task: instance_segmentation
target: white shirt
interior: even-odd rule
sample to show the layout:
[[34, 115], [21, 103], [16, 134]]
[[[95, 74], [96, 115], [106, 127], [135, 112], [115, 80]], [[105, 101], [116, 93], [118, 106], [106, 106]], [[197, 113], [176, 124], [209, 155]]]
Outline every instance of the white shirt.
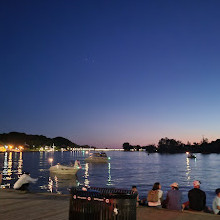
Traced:
[[220, 206], [220, 197], [216, 196], [213, 201], [212, 207], [215, 214], [219, 214], [218, 213], [220, 210], [216, 208], [218, 207], [216, 206]]
[[20, 177], [16, 182], [13, 187], [14, 189], [18, 189], [24, 184], [31, 183], [35, 183], [38, 179], [31, 178], [29, 175], [25, 174], [21, 175]]

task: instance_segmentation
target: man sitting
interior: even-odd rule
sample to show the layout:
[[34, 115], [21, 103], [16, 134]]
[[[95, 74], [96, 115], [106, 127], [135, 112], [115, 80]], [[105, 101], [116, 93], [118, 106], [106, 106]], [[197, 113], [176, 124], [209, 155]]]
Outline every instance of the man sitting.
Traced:
[[201, 182], [197, 180], [196, 179], [193, 183], [194, 188], [189, 191], [188, 193], [188, 197], [189, 201], [184, 203], [183, 206], [182, 204], [183, 209], [188, 206], [189, 208], [189, 210], [201, 211], [205, 211], [207, 209], [206, 206], [206, 196], [205, 192], [200, 189], [200, 186]]
[[28, 191], [29, 183], [36, 183], [36, 182], [38, 179], [31, 178], [29, 173], [27, 171], [25, 174], [25, 171], [16, 182], [17, 183], [15, 183], [13, 188], [17, 190]]
[[216, 192], [216, 197], [214, 198], [212, 206], [213, 208], [214, 214], [220, 215], [220, 188], [218, 188], [217, 190], [216, 188], [215, 194]]

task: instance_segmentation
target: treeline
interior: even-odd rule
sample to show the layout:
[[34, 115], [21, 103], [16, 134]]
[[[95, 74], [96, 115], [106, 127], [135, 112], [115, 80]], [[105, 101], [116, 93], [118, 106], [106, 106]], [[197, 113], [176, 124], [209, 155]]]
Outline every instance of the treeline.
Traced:
[[45, 136], [41, 135], [30, 135], [23, 133], [15, 132], [11, 132], [6, 134], [7, 133], [0, 134], [0, 144], [3, 145], [10, 145], [17, 146], [21, 145], [25, 147], [23, 148], [30, 149], [38, 148], [42, 147], [55, 145], [57, 149], [62, 148], [72, 147], [71, 148], [83, 147], [76, 144], [65, 138], [61, 137], [49, 138]]
[[174, 139], [170, 139], [166, 137], [161, 139], [160, 139], [157, 146], [156, 145], [138, 146], [140, 145], [133, 146], [131, 145], [127, 142], [123, 144], [123, 148], [125, 151], [129, 151], [133, 150], [138, 151], [141, 149], [143, 149], [150, 153], [156, 152], [161, 153], [184, 153], [188, 151], [188, 152], [195, 153], [220, 153], [220, 139], [218, 139], [209, 143], [208, 140], [203, 138], [201, 142], [199, 143], [194, 142], [193, 145], [189, 143], [185, 144], [180, 141]]

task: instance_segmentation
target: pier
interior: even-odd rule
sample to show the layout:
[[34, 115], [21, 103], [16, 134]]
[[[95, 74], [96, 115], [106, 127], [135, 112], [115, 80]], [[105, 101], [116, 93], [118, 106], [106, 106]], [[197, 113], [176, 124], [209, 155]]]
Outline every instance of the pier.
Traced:
[[[62, 195], [46, 193], [28, 193], [17, 191], [10, 189], [0, 189], [0, 219], [9, 220], [15, 219], [18, 220], [67, 220], [69, 217], [69, 203], [70, 195]], [[160, 209], [144, 207], [137, 207], [137, 220], [162, 220], [189, 220], [187, 219], [195, 220], [204, 220], [208, 219], [211, 220], [215, 220], [219, 219], [219, 215], [209, 214], [200, 212], [182, 211], [172, 211], [164, 209]]]
[[60, 195], [45, 193], [26, 193], [21, 191], [9, 190], [0, 190], [0, 219], [9, 220], [15, 219], [18, 220], [61, 220], [68, 219], [69, 213], [69, 195]]

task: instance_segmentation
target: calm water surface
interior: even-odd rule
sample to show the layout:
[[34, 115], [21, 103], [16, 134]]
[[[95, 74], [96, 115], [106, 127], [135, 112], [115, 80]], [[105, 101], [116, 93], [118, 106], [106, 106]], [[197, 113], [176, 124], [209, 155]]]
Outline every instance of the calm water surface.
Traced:
[[[19, 175], [24, 171], [30, 172], [32, 177], [38, 178], [38, 182], [30, 187], [32, 191], [41, 192], [46, 192], [61, 193], [65, 194], [69, 193], [68, 188], [72, 186], [85, 185], [100, 187], [113, 187], [130, 189], [132, 185], [136, 185], [139, 191], [141, 197], [146, 196], [148, 190], [150, 190], [154, 182], [160, 182], [165, 196], [171, 182], [178, 182], [183, 193], [183, 201], [187, 201], [187, 193], [192, 187], [192, 183], [195, 179], [202, 180], [201, 188], [206, 192], [207, 198], [207, 204], [210, 206], [215, 195], [214, 192], [216, 188], [220, 188], [220, 180], [218, 172], [220, 165], [220, 154], [197, 154], [197, 159], [188, 159], [185, 154], [151, 154], [149, 155], [145, 152], [134, 152], [108, 151], [107, 154], [111, 158], [110, 163], [100, 164], [86, 163], [84, 159], [89, 155], [85, 152], [80, 151], [76, 152], [29, 152], [19, 153], [13, 152], [0, 153], [0, 170], [3, 174], [3, 178], [2, 187], [12, 188]], [[54, 176], [50, 174], [49, 169], [51, 163], [47, 160], [53, 157], [53, 165], [57, 163], [68, 164], [76, 159], [80, 161], [82, 169], [78, 171], [77, 176]]]

